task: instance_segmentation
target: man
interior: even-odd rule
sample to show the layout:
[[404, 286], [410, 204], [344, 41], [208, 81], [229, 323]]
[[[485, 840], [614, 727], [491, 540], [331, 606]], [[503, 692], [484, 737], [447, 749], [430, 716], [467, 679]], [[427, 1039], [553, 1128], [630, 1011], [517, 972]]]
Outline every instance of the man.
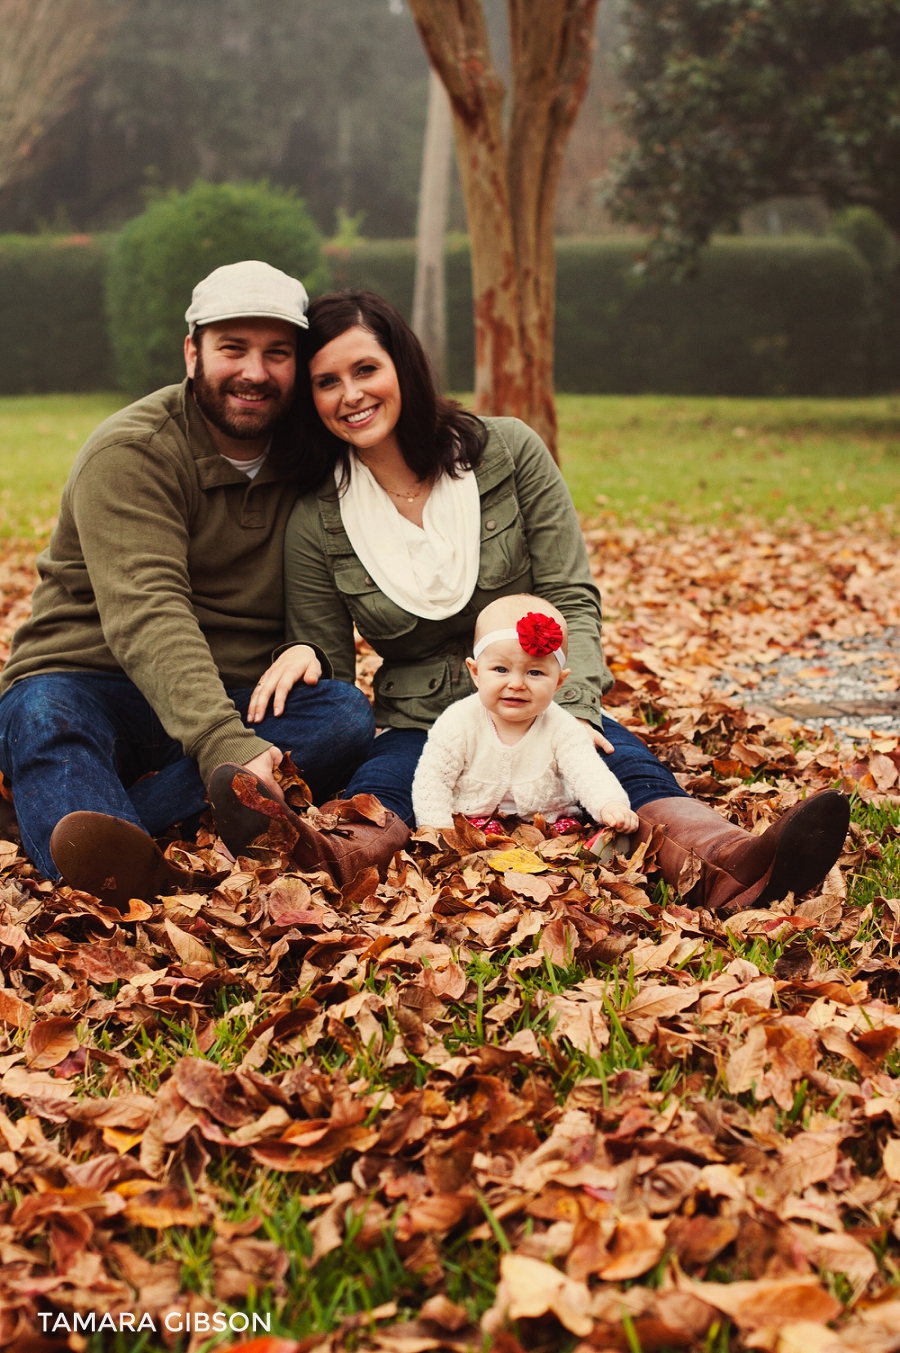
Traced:
[[368, 751], [375, 729], [367, 700], [353, 685], [320, 677], [320, 662], [290, 694], [283, 713], [249, 727], [244, 723], [254, 686], [283, 642], [282, 548], [285, 525], [299, 490], [300, 475], [284, 430], [295, 392], [297, 330], [306, 327], [307, 292], [298, 281], [260, 261], [219, 267], [194, 289], [185, 343], [186, 381], [155, 392], [106, 420], [80, 450], [64, 490], [57, 527], [39, 561], [32, 617], [17, 631], [0, 684], [0, 768], [12, 789], [24, 847], [40, 871], [122, 906], [192, 879], [164, 860], [151, 837], [205, 809], [205, 785], [222, 762], [244, 767], [279, 801], [273, 769], [289, 749], [318, 799], [343, 786]]

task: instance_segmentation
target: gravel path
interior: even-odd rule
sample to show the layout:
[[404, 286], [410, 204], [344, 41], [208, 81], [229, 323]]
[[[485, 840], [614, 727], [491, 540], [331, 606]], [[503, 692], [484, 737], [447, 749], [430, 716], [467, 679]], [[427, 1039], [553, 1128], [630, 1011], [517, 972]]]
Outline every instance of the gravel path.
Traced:
[[810, 727], [820, 728], [826, 724], [855, 736], [864, 736], [870, 731], [900, 732], [900, 628], [890, 627], [868, 636], [821, 643], [818, 647], [762, 665], [732, 669], [733, 680], [724, 678], [715, 685], [725, 693], [742, 699], [747, 707], [766, 706], [781, 714], [791, 714]]

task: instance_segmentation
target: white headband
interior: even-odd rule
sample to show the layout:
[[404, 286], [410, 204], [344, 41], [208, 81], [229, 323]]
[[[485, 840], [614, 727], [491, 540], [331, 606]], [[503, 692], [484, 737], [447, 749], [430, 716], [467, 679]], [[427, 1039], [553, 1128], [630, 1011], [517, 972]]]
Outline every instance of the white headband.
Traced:
[[[491, 644], [498, 641], [515, 640], [521, 647], [518, 631], [514, 628], [505, 628], [492, 631], [482, 637], [475, 646], [473, 652], [473, 657], [476, 661], [484, 650]], [[565, 668], [566, 658], [562, 648], [558, 648], [552, 652], [557, 659], [561, 669]]]

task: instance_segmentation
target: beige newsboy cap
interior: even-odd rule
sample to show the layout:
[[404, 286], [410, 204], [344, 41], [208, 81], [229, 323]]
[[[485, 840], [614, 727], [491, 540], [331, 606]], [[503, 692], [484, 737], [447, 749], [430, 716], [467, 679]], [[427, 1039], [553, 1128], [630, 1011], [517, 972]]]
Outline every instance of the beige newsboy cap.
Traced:
[[308, 294], [301, 282], [264, 262], [249, 260], [217, 268], [193, 288], [191, 304], [184, 315], [192, 335], [197, 326], [238, 318], [270, 318], [282, 320], [302, 328], [308, 328], [306, 313], [309, 302]]

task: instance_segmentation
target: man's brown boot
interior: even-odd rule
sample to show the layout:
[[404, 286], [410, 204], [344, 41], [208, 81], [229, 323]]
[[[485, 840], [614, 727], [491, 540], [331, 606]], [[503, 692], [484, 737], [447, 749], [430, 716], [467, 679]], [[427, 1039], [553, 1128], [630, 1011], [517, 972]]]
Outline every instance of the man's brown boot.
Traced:
[[72, 888], [95, 896], [105, 905], [115, 907], [124, 914], [131, 898], [146, 900], [179, 888], [189, 891], [206, 891], [224, 878], [226, 874], [208, 875], [182, 869], [166, 860], [154, 841], [143, 829], [125, 820], [95, 812], [80, 811], [68, 814], [55, 826], [50, 843], [51, 855], [65, 883]]
[[371, 795], [348, 800], [333, 800], [321, 807], [319, 813], [337, 821], [321, 830], [276, 800], [264, 784], [244, 767], [226, 763], [216, 768], [208, 783], [208, 795], [220, 836], [235, 858], [279, 820], [287, 824], [295, 838], [292, 845], [293, 860], [301, 872], [312, 872], [325, 867], [340, 886], [351, 882], [360, 871], [374, 865], [383, 876], [395, 852], [403, 848], [409, 840], [409, 829], [398, 816], [378, 803]]
[[762, 905], [784, 897], [789, 891], [799, 896], [821, 883], [840, 855], [850, 821], [849, 800], [834, 790], [822, 790], [792, 807], [760, 836], [748, 833], [696, 799], [681, 796], [653, 801], [638, 810], [640, 825], [637, 842], [647, 841], [656, 827], [662, 827], [664, 835], [654, 858], [667, 884], [685, 886], [690, 880], [693, 859], [699, 866], [699, 877], [691, 891], [691, 901], [710, 909], [734, 913], [755, 904]]

